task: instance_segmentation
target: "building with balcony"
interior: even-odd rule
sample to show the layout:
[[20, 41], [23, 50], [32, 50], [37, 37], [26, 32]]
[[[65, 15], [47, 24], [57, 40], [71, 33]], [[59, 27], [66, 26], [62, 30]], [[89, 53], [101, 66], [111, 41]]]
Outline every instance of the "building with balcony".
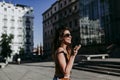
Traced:
[[2, 33], [5, 33], [9, 35], [9, 34], [13, 34], [14, 36], [14, 40], [13, 38], [11, 46], [12, 52], [11, 56], [12, 55], [9, 61], [12, 61], [12, 59], [15, 54], [19, 54], [19, 52], [20, 48], [24, 48], [26, 54], [29, 55], [30, 55], [33, 49], [33, 18], [34, 20], [33, 12], [33, 8], [28, 6], [19, 4], [15, 5], [10, 3], [2, 2], [0, 2], [0, 35], [1, 37]]
[[52, 47], [54, 35], [54, 28], [58, 28], [59, 26], [58, 19], [59, 21], [59, 13], [58, 15], [59, 8], [59, 4], [57, 0], [54, 4], [52, 4], [50, 8], [45, 11], [42, 15], [43, 15], [43, 40], [44, 48], [43, 46], [44, 54], [49, 56], [50, 54], [51, 56], [52, 51]]
[[[93, 3], [92, 2], [96, 0], [57, 0], [52, 6], [43, 13], [43, 39], [44, 49], [46, 52], [47, 53], [49, 52], [50, 55], [52, 48], [52, 44], [55, 31], [58, 28], [64, 26], [70, 27], [72, 31], [73, 46], [77, 44], [81, 44], [85, 46], [88, 45], [92, 45], [93, 43], [100, 44], [102, 43], [102, 38], [100, 37], [104, 36], [104, 32], [102, 28], [101, 27], [100, 22], [100, 18], [98, 10], [98, 6], [100, 5], [92, 4]], [[90, 3], [92, 5], [90, 9], [89, 7]], [[89, 14], [90, 12], [90, 15], [87, 14]], [[94, 15], [92, 14], [95, 13]], [[52, 31], [52, 35], [51, 33]], [[94, 7], [96, 8], [93, 8]], [[57, 12], [54, 12], [55, 11]], [[88, 12], [89, 10], [89, 13]]]

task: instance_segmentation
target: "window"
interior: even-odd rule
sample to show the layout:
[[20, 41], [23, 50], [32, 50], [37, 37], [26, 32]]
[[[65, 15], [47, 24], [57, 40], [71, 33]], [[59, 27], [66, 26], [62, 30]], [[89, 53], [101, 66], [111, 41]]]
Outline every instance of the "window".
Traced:
[[48, 30], [48, 34], [49, 36], [49, 32]]
[[11, 8], [11, 6], [8, 6], [8, 8]]
[[45, 36], [47, 36], [47, 33], [45, 31]]
[[16, 28], [12, 26], [11, 29], [15, 29]]
[[51, 22], [52, 24], [52, 19], [50, 20]]
[[76, 4], [75, 6], [72, 7], [74, 11], [75, 10], [77, 9], [77, 8]]
[[21, 12], [21, 10], [18, 11]]
[[46, 16], [45, 14], [45, 18], [46, 20]]
[[49, 18], [49, 14], [48, 12], [48, 16]]
[[15, 9], [18, 9], [16, 6]]
[[4, 16], [3, 23], [6, 27], [7, 24], [7, 16]]
[[55, 21], [57, 19], [55, 15], [54, 19], [55, 17]]
[[3, 5], [0, 6], [3, 7]]
[[54, 7], [55, 12], [56, 11], [56, 7]]
[[32, 12], [33, 12], [33, 10], [29, 10]]
[[[26, 26], [30, 26], [31, 23], [29, 18], [26, 18]], [[20, 19], [21, 19], [21, 18], [20, 17]]]
[[19, 34], [18, 37], [22, 37], [22, 34]]
[[74, 8], [76, 9], [73, 10], [77, 10], [77, 6], [75, 4]]
[[87, 36], [88, 33], [88, 27], [89, 26], [85, 25], [85, 30]]
[[65, 17], [67, 13], [67, 12], [66, 10], [64, 13]]
[[51, 10], [51, 14], [52, 16], [52, 12]]
[[64, 1], [64, 5], [66, 5], [66, 1]]
[[71, 13], [71, 7], [69, 10], [69, 13]]
[[48, 24], [49, 26], [49, 22], [48, 20]]
[[22, 27], [18, 27], [19, 30], [22, 30]]
[[62, 2], [60, 5], [61, 9], [62, 7]]
[[16, 21], [14, 20], [14, 16], [11, 17], [11, 22], [12, 22]]
[[12, 13], [14, 13], [14, 9], [12, 9]]
[[75, 19], [74, 22], [74, 26], [77, 26], [78, 24], [77, 19]]
[[62, 17], [62, 13], [61, 12], [59, 16], [60, 16], [61, 19]]
[[29, 14], [29, 11], [27, 11], [27, 14]]
[[8, 28], [6, 27], [8, 26], [3, 26], [4, 29]]
[[51, 29], [51, 34], [52, 36], [53, 32]]
[[7, 15], [4, 15], [4, 18], [7, 18]]
[[4, 8], [4, 11], [7, 11], [7, 8]]
[[69, 22], [69, 26], [71, 29], [72, 25], [72, 21]]

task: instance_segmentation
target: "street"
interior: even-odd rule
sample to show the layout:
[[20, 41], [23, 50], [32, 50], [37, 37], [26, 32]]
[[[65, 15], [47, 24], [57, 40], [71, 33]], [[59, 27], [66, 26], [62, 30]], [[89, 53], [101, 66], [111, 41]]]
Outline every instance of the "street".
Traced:
[[[4, 68], [1, 68], [0, 71], [0, 80], [52, 80], [54, 73], [54, 63], [52, 62], [39, 62], [37, 63], [26, 63], [18, 65], [19, 64], [10, 64]], [[78, 70], [73, 69], [72, 72], [72, 80], [120, 80], [120, 77], [113, 76], [102, 74], [95, 73], [89, 72]]]

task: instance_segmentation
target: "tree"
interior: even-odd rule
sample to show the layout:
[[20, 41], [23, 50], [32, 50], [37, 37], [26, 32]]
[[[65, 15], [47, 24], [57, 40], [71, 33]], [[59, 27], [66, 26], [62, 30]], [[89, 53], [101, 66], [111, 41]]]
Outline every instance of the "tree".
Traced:
[[4, 58], [12, 57], [11, 56], [12, 50], [11, 49], [11, 45], [10, 44], [12, 43], [12, 39], [15, 37], [11, 34], [9, 36], [6, 34], [2, 34], [1, 38], [2, 38], [0, 42], [1, 50], [1, 51], [0, 55]]
[[24, 58], [25, 54], [24, 53], [24, 48], [21, 48], [20, 46], [19, 56], [21, 59]]

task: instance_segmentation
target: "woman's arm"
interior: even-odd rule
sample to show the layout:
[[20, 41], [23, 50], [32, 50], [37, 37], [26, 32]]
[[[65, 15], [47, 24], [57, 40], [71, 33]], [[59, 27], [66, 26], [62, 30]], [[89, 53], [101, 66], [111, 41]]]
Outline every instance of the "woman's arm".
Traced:
[[[70, 59], [69, 60], [67, 65], [64, 53], [59, 53], [60, 52], [65, 51], [61, 48], [59, 48], [58, 51], [59, 55], [58, 53], [57, 55], [59, 64], [60, 64], [61, 69], [63, 72], [65, 76], [65, 77], [69, 77], [71, 69], [72, 69], [75, 57], [77, 53], [77, 52], [74, 51], [74, 55], [71, 55]], [[78, 51], [80, 47], [77, 47], [76, 50]]]
[[[71, 56], [68, 62], [68, 64], [66, 63], [66, 59], [64, 53], [65, 52], [59, 52], [61, 53], [57, 52], [60, 54], [57, 55], [58, 61], [60, 65], [61, 69], [65, 76], [66, 75], [70, 75], [70, 72], [72, 68], [75, 57], [76, 56]], [[60, 51], [61, 51], [61, 50], [60, 49]]]

